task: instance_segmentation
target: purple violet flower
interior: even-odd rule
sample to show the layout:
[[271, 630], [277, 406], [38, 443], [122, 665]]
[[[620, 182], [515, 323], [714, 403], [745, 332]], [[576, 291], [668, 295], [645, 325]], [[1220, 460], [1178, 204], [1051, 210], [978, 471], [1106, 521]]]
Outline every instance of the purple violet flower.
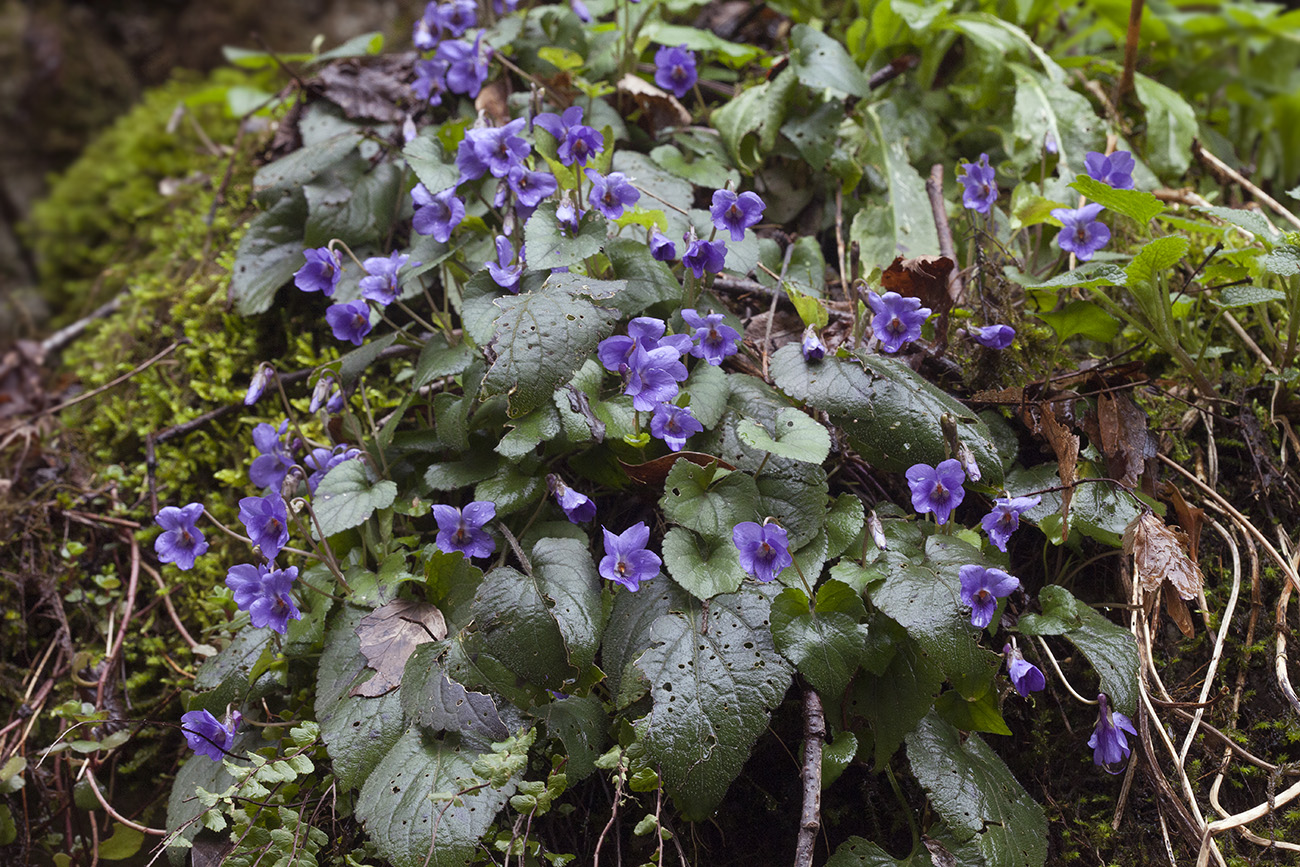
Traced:
[[557, 157], [563, 165], [569, 166], [574, 164], [585, 165], [591, 157], [604, 151], [604, 140], [600, 133], [593, 128], [582, 124], [583, 108], [576, 105], [568, 108], [560, 116], [550, 112], [538, 114], [534, 119], [534, 123], [553, 136], [558, 142]]
[[1009, 595], [1020, 586], [1019, 580], [1001, 569], [984, 567], [977, 565], [965, 565], [959, 568], [961, 601], [972, 608], [971, 624], [981, 629], [985, 628], [990, 624], [998, 604], [997, 600]]
[[705, 273], [720, 273], [724, 267], [727, 253], [725, 242], [721, 240], [710, 242], [703, 239], [692, 239], [689, 232], [683, 239], [689, 244], [681, 260], [684, 266], [690, 270], [696, 279], [702, 279]]
[[590, 497], [575, 490], [566, 484], [555, 474], [548, 474], [547, 479], [547, 484], [550, 491], [570, 522], [578, 524], [592, 520], [596, 514], [596, 506]]
[[514, 293], [518, 293], [520, 280], [523, 270], [522, 256], [520, 263], [512, 264], [515, 259], [515, 251], [508, 238], [503, 235], [497, 235], [495, 242], [497, 253], [497, 262], [487, 262], [486, 267], [493, 280], [500, 287]]
[[810, 362], [819, 361], [824, 358], [827, 349], [817, 332], [814, 326], [808, 326], [804, 332], [801, 343], [801, 351], [805, 361]]
[[1045, 688], [1045, 678], [1041, 670], [1024, 659], [1019, 649], [1008, 642], [1004, 647], [1003, 651], [1006, 661], [1009, 676], [1016, 691], [1024, 698], [1028, 698], [1030, 692], [1041, 691]]
[[239, 519], [244, 526], [253, 545], [257, 547], [265, 559], [272, 562], [289, 540], [288, 519], [286, 505], [278, 491], [266, 496], [242, 498], [239, 503], [240, 508]]
[[269, 363], [261, 362], [251, 377], [249, 386], [243, 401], [245, 406], [250, 406], [260, 400], [267, 386], [275, 376], [275, 370]]
[[466, 137], [472, 141], [475, 154], [490, 173], [496, 178], [506, 178], [513, 167], [521, 165], [530, 152], [530, 146], [526, 140], [518, 134], [525, 126], [524, 119], [515, 119], [501, 127], [488, 129], [487, 134]]
[[996, 324], [987, 326], [969, 328], [968, 332], [976, 342], [990, 349], [1001, 350], [1008, 348], [1014, 340], [1016, 332], [1013, 327], [1002, 324]]
[[316, 448], [303, 460], [304, 465], [312, 471], [307, 480], [309, 489], [313, 494], [320, 482], [329, 471], [345, 461], [360, 457], [361, 453], [360, 449], [341, 443], [331, 449], [322, 447]]
[[720, 313], [711, 313], [701, 318], [695, 309], [688, 308], [681, 310], [681, 315], [686, 324], [695, 330], [693, 336], [695, 344], [690, 350], [691, 354], [715, 366], [720, 365], [725, 358], [737, 352], [740, 339], [740, 333], [724, 323], [724, 315]]
[[585, 24], [590, 23], [593, 19], [589, 9], [583, 0], [569, 0], [571, 9], [581, 22]]
[[675, 243], [656, 228], [651, 231], [648, 246], [654, 260], [671, 263], [677, 259], [677, 253]]
[[654, 578], [659, 572], [662, 562], [659, 556], [645, 549], [649, 540], [649, 529], [645, 522], [638, 522], [617, 536], [602, 525], [605, 555], [599, 563], [598, 570], [601, 576], [622, 585], [632, 592], [637, 591], [641, 582]]
[[1087, 743], [1094, 751], [1094, 762], [1111, 773], [1118, 773], [1118, 769], [1110, 772], [1110, 766], [1119, 765], [1127, 759], [1131, 751], [1127, 743], [1124, 732], [1137, 736], [1137, 732], [1130, 718], [1124, 714], [1110, 709], [1109, 701], [1106, 694], [1098, 694], [1099, 713], [1094, 732]]
[[416, 21], [413, 27], [412, 40], [417, 49], [423, 51], [434, 50], [441, 38], [441, 26], [438, 20], [438, 5], [436, 0], [432, 0], [427, 4], [423, 13]]
[[762, 200], [756, 193], [746, 192], [738, 194], [726, 189], [714, 191], [710, 211], [714, 227], [722, 231], [729, 231], [733, 242], [743, 241], [746, 229], [750, 228], [759, 223], [766, 206]]
[[680, 356], [689, 352], [693, 342], [690, 336], [685, 334], [665, 336], [666, 324], [663, 320], [646, 316], [633, 318], [628, 324], [626, 336], [615, 335], [601, 341], [598, 346], [598, 358], [608, 371], [621, 373], [627, 371], [630, 359], [636, 349], [640, 347], [649, 351], [662, 345], [672, 347]]
[[229, 569], [225, 583], [234, 593], [234, 599], [238, 608], [249, 613], [252, 625], [256, 628], [268, 627], [281, 634], [286, 633], [288, 620], [300, 620], [301, 614], [290, 594], [292, 583], [298, 573], [297, 567], [288, 567], [282, 570], [272, 570], [266, 565], [239, 564]]
[[658, 49], [655, 56], [655, 83], [661, 88], [672, 93], [679, 99], [685, 97], [696, 83], [698, 79], [695, 55], [684, 45], [676, 47], [663, 46]]
[[272, 488], [278, 491], [294, 462], [294, 458], [287, 448], [284, 438], [288, 430], [289, 422], [285, 418], [277, 428], [267, 423], [260, 423], [255, 426], [252, 435], [253, 443], [261, 454], [253, 461], [249, 471], [250, 481], [258, 488]]
[[332, 305], [326, 311], [326, 319], [336, 339], [349, 341], [358, 346], [362, 345], [364, 338], [372, 329], [369, 306], [363, 301], [357, 300], [346, 303]]
[[1095, 220], [1104, 207], [1096, 203], [1089, 203], [1078, 209], [1056, 208], [1050, 213], [1064, 225], [1056, 238], [1056, 244], [1063, 251], [1074, 254], [1080, 261], [1089, 261], [1094, 254], [1108, 243], [1112, 234], [1106, 225]]
[[441, 105], [443, 96], [447, 91], [447, 74], [449, 67], [447, 61], [438, 59], [426, 60], [415, 60], [414, 67], [416, 78], [412, 85], [412, 90], [420, 101], [432, 106]]
[[456, 196], [455, 188], [449, 188], [434, 195], [430, 193], [423, 183], [419, 183], [412, 189], [411, 194], [415, 209], [413, 217], [413, 229], [421, 235], [431, 235], [438, 243], [447, 243], [453, 230], [461, 223], [465, 215], [464, 202]]
[[788, 536], [784, 528], [772, 523], [741, 522], [733, 527], [733, 542], [737, 550], [740, 564], [745, 571], [761, 582], [767, 583], [775, 579], [784, 569], [793, 563], [793, 557], [788, 549]]
[[189, 570], [194, 566], [196, 558], [204, 554], [209, 546], [203, 534], [195, 525], [205, 509], [201, 503], [190, 503], [183, 507], [168, 506], [161, 509], [155, 518], [156, 523], [165, 531], [155, 539], [154, 548], [161, 563], [173, 563], [182, 570]]
[[551, 173], [542, 171], [531, 171], [522, 165], [514, 165], [507, 174], [508, 183], [518, 202], [527, 208], [535, 208], [545, 199], [556, 192], [558, 188], [557, 181]]
[[946, 523], [952, 510], [963, 501], [966, 474], [957, 459], [947, 459], [934, 467], [918, 463], [909, 468], [905, 473], [912, 495], [912, 503], [918, 513], [933, 513], [939, 525]]
[[999, 498], [995, 500], [993, 510], [981, 519], [981, 525], [988, 535], [991, 543], [1001, 551], [1006, 552], [1009, 539], [1018, 527], [1020, 514], [1040, 504], [1042, 496]]
[[224, 726], [209, 710], [189, 711], [181, 716], [181, 731], [191, 749], [198, 755], [206, 756], [214, 761], [220, 762], [229, 751], [233, 744], [235, 733], [243, 717], [237, 711], [232, 714], [229, 723]]
[[587, 212], [578, 209], [570, 196], [566, 194], [557, 204], [556, 215], [557, 224], [563, 229], [567, 230], [571, 235], [577, 233], [579, 227], [578, 222], [582, 215]]
[[891, 291], [879, 295], [872, 291], [868, 295], [868, 302], [875, 314], [872, 319], [873, 332], [880, 341], [882, 350], [889, 354], [897, 353], [905, 344], [920, 337], [922, 325], [931, 314], [931, 310], [921, 306], [921, 299], [903, 296]]
[[466, 558], [489, 557], [495, 549], [495, 542], [482, 527], [495, 518], [495, 504], [488, 501], [474, 501], [465, 506], [463, 510], [449, 505], [437, 504], [431, 507], [439, 529], [435, 539], [437, 547], [446, 553], [461, 552]]
[[995, 169], [990, 166], [987, 153], [981, 153], [979, 163], [965, 163], [960, 170], [957, 178], [963, 185], [963, 206], [986, 215], [999, 194], [995, 179]]
[[685, 365], [680, 361], [681, 353], [674, 346], [665, 345], [649, 350], [642, 346], [635, 348], [628, 360], [628, 375], [624, 394], [633, 398], [633, 408], [639, 411], [652, 411], [656, 405], [674, 400], [678, 393], [678, 382], [686, 380], [688, 374]]
[[493, 147], [498, 130], [490, 127], [468, 129], [458, 147], [456, 163], [460, 173], [456, 186], [483, 177], [488, 171], [487, 164], [481, 153], [490, 151]]
[[[370, 257], [364, 260], [363, 266], [368, 276], [362, 278], [359, 282], [363, 297], [385, 306], [398, 299], [401, 291], [398, 278], [398, 273], [411, 257], [394, 250], [388, 257]], [[412, 268], [420, 266], [421, 262], [410, 262]]]
[[1095, 180], [1105, 183], [1115, 189], [1130, 189], [1134, 187], [1132, 173], [1135, 167], [1135, 160], [1128, 151], [1119, 150], [1108, 156], [1098, 152], [1088, 152], [1085, 157], [1085, 166], [1088, 176]]
[[477, 4], [472, 0], [449, 0], [451, 1], [440, 5], [436, 8], [437, 20], [442, 29], [448, 32], [451, 36], [459, 38], [469, 29], [477, 24]]
[[592, 183], [589, 199], [590, 204], [610, 220], [621, 217], [625, 207], [630, 207], [638, 201], [641, 194], [627, 179], [623, 172], [611, 172], [604, 177], [592, 169], [587, 169], [585, 173]]
[[320, 247], [302, 251], [306, 262], [294, 275], [294, 285], [303, 292], [322, 292], [326, 296], [332, 296], [341, 277], [342, 266], [339, 253], [327, 247]]
[[664, 441], [671, 450], [678, 451], [682, 449], [690, 436], [703, 430], [703, 425], [693, 416], [688, 408], [665, 403], [655, 406], [650, 423], [650, 431], [653, 436]]
[[491, 53], [491, 48], [482, 46], [482, 32], [480, 31], [472, 45], [462, 41], [443, 41], [437, 47], [436, 59], [446, 62], [448, 66], [445, 78], [447, 88], [451, 93], [463, 94], [472, 98], [477, 97], [489, 74], [488, 59]]

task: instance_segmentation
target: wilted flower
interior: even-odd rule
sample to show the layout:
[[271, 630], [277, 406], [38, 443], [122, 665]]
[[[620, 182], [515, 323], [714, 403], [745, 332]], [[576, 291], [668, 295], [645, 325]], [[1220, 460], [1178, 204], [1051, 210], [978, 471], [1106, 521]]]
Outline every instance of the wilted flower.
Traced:
[[818, 334], [814, 326], [808, 326], [804, 332], [801, 343], [801, 353], [807, 362], [819, 361], [825, 356], [826, 347]]
[[677, 254], [675, 243], [656, 228], [651, 232], [648, 244], [652, 258], [658, 261], [667, 262], [675, 261]]
[[592, 520], [596, 514], [596, 506], [590, 497], [577, 491], [566, 484], [555, 474], [548, 474], [547, 480], [548, 487], [568, 519], [572, 523], [577, 524]]
[[969, 328], [968, 332], [976, 342], [990, 349], [1001, 350], [1008, 348], [1015, 338], [1015, 329], [1010, 326], [1002, 324], [996, 324], [987, 326]]
[[205, 709], [187, 712], [181, 716], [182, 733], [190, 747], [196, 754], [206, 756], [214, 761], [221, 761], [233, 744], [235, 732], [242, 720], [241, 714], [237, 711], [232, 714], [228, 723], [223, 725], [210, 711]]

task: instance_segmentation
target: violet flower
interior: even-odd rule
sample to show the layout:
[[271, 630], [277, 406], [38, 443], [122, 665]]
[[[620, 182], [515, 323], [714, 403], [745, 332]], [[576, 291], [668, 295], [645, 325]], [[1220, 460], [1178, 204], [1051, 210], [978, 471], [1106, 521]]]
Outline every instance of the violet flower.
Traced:
[[297, 567], [288, 567], [282, 570], [273, 570], [264, 565], [239, 564], [229, 569], [225, 583], [234, 593], [234, 599], [238, 608], [249, 613], [252, 625], [256, 628], [268, 627], [280, 634], [286, 633], [288, 619], [301, 620], [301, 614], [290, 595], [292, 584], [298, 573]]
[[1006, 552], [1009, 539], [1018, 527], [1021, 513], [1040, 504], [1041, 496], [1001, 498], [995, 500], [993, 510], [981, 519], [981, 525], [988, 535], [991, 543], [1001, 551]]
[[664, 441], [671, 450], [678, 451], [682, 449], [690, 436], [703, 430], [703, 425], [693, 416], [688, 408], [680, 407], [670, 403], [655, 405], [650, 423], [650, 431], [653, 436]]
[[599, 563], [598, 570], [602, 577], [620, 584], [633, 592], [638, 590], [641, 582], [654, 578], [659, 572], [662, 562], [659, 556], [645, 549], [649, 540], [649, 529], [645, 522], [638, 522], [617, 536], [602, 525], [605, 555]]
[[793, 563], [793, 557], [788, 548], [788, 536], [784, 528], [772, 523], [741, 522], [733, 527], [733, 542], [737, 550], [740, 564], [747, 573], [764, 583], [774, 580], [784, 569]]
[[547, 484], [550, 491], [570, 522], [576, 524], [592, 520], [596, 514], [596, 506], [590, 497], [577, 491], [563, 482], [556, 474], [548, 474], [547, 479]]
[[[362, 278], [359, 282], [363, 298], [374, 301], [384, 307], [398, 299], [401, 291], [398, 278], [399, 270], [409, 262], [411, 256], [394, 251], [387, 257], [368, 257], [362, 264], [368, 276]], [[412, 268], [420, 266], [421, 262], [410, 262]]]
[[888, 354], [897, 353], [905, 344], [920, 337], [922, 325], [931, 314], [931, 310], [921, 306], [920, 298], [904, 297], [895, 292], [886, 292], [883, 296], [871, 291], [867, 300], [873, 311], [872, 326], [874, 334], [881, 342], [881, 349]]
[[456, 186], [483, 177], [488, 171], [487, 161], [480, 155], [493, 149], [498, 130], [490, 127], [468, 129], [458, 146], [456, 162], [460, 174]]
[[303, 292], [321, 292], [326, 296], [332, 296], [341, 278], [342, 266], [339, 253], [326, 246], [302, 251], [306, 262], [294, 275], [294, 285]]
[[311, 453], [303, 459], [303, 464], [312, 471], [307, 480], [308, 489], [313, 493], [328, 472], [343, 462], [360, 457], [362, 451], [343, 442], [331, 448], [320, 447], [313, 449]]
[[412, 40], [416, 48], [422, 51], [434, 50], [441, 38], [441, 26], [439, 21], [437, 0], [432, 0], [427, 4], [423, 13], [416, 21], [413, 27]]
[[732, 242], [739, 242], [744, 239], [745, 231], [760, 222], [766, 205], [756, 193], [746, 192], [738, 194], [726, 189], [714, 191], [710, 211], [714, 227], [722, 231], [729, 231]]
[[472, 0], [449, 0], [449, 2], [439, 5], [436, 9], [437, 22], [442, 29], [448, 32], [451, 36], [459, 38], [469, 29], [477, 24], [477, 4]]
[[693, 308], [681, 309], [681, 315], [686, 324], [695, 330], [693, 336], [695, 344], [690, 350], [691, 354], [715, 366], [720, 365], [725, 358], [737, 352], [741, 335], [733, 327], [724, 324], [724, 315], [720, 313], [711, 313], [702, 317]]
[[275, 376], [275, 369], [268, 363], [262, 362], [258, 366], [251, 378], [250, 383], [243, 401], [245, 406], [250, 406], [256, 403], [262, 396], [267, 386]]
[[542, 171], [531, 171], [522, 165], [514, 165], [507, 174], [508, 184], [519, 203], [527, 208], [536, 208], [540, 202], [556, 192], [558, 188], [557, 180], [551, 173]]
[[972, 607], [971, 624], [981, 629], [986, 628], [992, 620], [999, 599], [1009, 595], [1020, 586], [1019, 580], [1003, 570], [975, 565], [965, 565], [959, 568], [961, 602]]
[[808, 326], [804, 332], [801, 343], [801, 352], [806, 362], [819, 361], [824, 358], [827, 349], [817, 332], [814, 326]]
[[482, 46], [482, 32], [480, 31], [472, 45], [462, 41], [442, 41], [437, 48], [436, 59], [447, 62], [446, 83], [447, 88], [451, 93], [463, 94], [472, 98], [477, 97], [489, 74], [488, 59], [491, 53], [491, 48]]
[[492, 175], [498, 178], [506, 178], [513, 167], [521, 165], [530, 152], [531, 148], [527, 141], [518, 134], [525, 126], [524, 119], [515, 119], [498, 128], [490, 129], [489, 134], [470, 137], [476, 154]]
[[495, 518], [495, 504], [487, 501], [474, 501], [465, 506], [463, 511], [453, 506], [440, 504], [433, 505], [432, 510], [439, 529], [435, 539], [437, 547], [447, 553], [459, 551], [467, 558], [489, 557], [495, 549], [495, 542], [482, 527]]
[[604, 151], [604, 140], [600, 133], [593, 128], [582, 124], [583, 110], [581, 106], [575, 105], [568, 108], [560, 116], [549, 112], [537, 114], [533, 122], [554, 137], [558, 142], [557, 157], [563, 165], [570, 166], [574, 164], [585, 165], [591, 157]]
[[905, 473], [911, 492], [913, 506], [918, 513], [933, 513], [939, 525], [946, 523], [952, 511], [964, 499], [964, 485], [966, 474], [958, 460], [949, 458], [934, 467], [918, 463], [909, 468]]
[[721, 240], [711, 242], [701, 239], [692, 239], [690, 232], [683, 238], [688, 242], [688, 247], [682, 258], [683, 265], [690, 270], [696, 279], [702, 279], [705, 273], [719, 273], [723, 270], [727, 253], [725, 242]]
[[357, 300], [330, 306], [326, 311], [325, 317], [336, 339], [349, 341], [358, 346], [362, 345], [364, 338], [372, 329], [369, 307], [364, 301]]
[[258, 488], [271, 488], [278, 491], [294, 462], [293, 456], [286, 445], [284, 439], [290, 423], [285, 418], [277, 428], [267, 423], [258, 423], [252, 433], [253, 443], [261, 454], [253, 461], [249, 471], [249, 479]]
[[976, 342], [990, 349], [1001, 350], [1008, 348], [1014, 340], [1016, 332], [1013, 327], [1002, 324], [997, 324], [982, 327], [974, 326], [969, 328], [968, 332]]
[[695, 55], [684, 45], [675, 47], [663, 46], [658, 49], [655, 56], [655, 83], [661, 88], [671, 92], [679, 99], [685, 97], [696, 83], [698, 79]]
[[675, 243], [656, 228], [651, 231], [648, 245], [652, 258], [658, 261], [671, 263], [677, 259], [677, 252]]
[[1087, 743], [1094, 751], [1094, 762], [1113, 774], [1119, 771], [1110, 771], [1110, 766], [1118, 766], [1127, 759], [1131, 751], [1124, 732], [1137, 736], [1137, 732], [1130, 718], [1124, 714], [1110, 709], [1109, 700], [1104, 693], [1098, 695], [1099, 712], [1094, 732]]
[[232, 714], [229, 723], [224, 725], [209, 711], [205, 709], [186, 712], [181, 718], [181, 730], [190, 748], [198, 755], [203, 755], [219, 763], [232, 747], [236, 730], [243, 718], [237, 711]]
[[415, 60], [414, 67], [416, 78], [412, 85], [412, 90], [420, 101], [432, 106], [439, 106], [442, 102], [443, 94], [447, 92], [447, 73], [450, 67], [447, 61], [438, 59], [426, 60]]
[[202, 503], [191, 503], [181, 507], [170, 506], [162, 508], [155, 518], [156, 523], [165, 531], [155, 539], [154, 548], [161, 563], [173, 563], [182, 570], [189, 570], [194, 566], [196, 558], [204, 554], [209, 546], [203, 534], [197, 527], [197, 522], [204, 510]]
[[465, 215], [464, 202], [456, 196], [455, 188], [449, 188], [436, 194], [431, 194], [422, 182], [412, 188], [411, 195], [415, 208], [412, 225], [415, 231], [422, 235], [431, 235], [438, 243], [447, 243], [453, 230], [461, 223]]
[[642, 346], [636, 346], [627, 361], [627, 381], [624, 394], [633, 398], [633, 408], [639, 411], [652, 411], [656, 405], [674, 400], [678, 393], [678, 382], [686, 380], [688, 373], [685, 366], [680, 360], [682, 354], [675, 346], [661, 345], [649, 350]]
[[959, 170], [958, 179], [963, 185], [963, 206], [986, 215], [999, 195], [995, 180], [995, 169], [989, 165], [988, 155], [983, 153], [978, 163], [966, 163]]
[[639, 200], [641, 194], [627, 179], [623, 172], [611, 172], [603, 177], [593, 169], [587, 169], [585, 173], [592, 184], [588, 202], [608, 219], [614, 220], [622, 216], [625, 208], [629, 208]]
[[1080, 261], [1089, 261], [1094, 254], [1108, 243], [1112, 234], [1106, 225], [1096, 220], [1097, 216], [1103, 209], [1102, 205], [1095, 203], [1089, 203], [1078, 209], [1056, 208], [1050, 213], [1064, 225], [1056, 238], [1056, 244], [1063, 251], [1074, 254]]
[[1132, 173], [1135, 167], [1135, 160], [1128, 151], [1119, 150], [1108, 156], [1098, 152], [1088, 152], [1085, 157], [1085, 166], [1088, 176], [1115, 189], [1130, 189], [1134, 187]]
[[639, 346], [649, 351], [662, 346], [669, 346], [676, 350], [679, 356], [689, 352], [693, 342], [691, 337], [685, 334], [665, 336], [666, 324], [663, 320], [652, 317], [644, 316], [632, 319], [627, 325], [627, 335], [614, 335], [599, 342], [597, 351], [598, 359], [608, 371], [620, 373], [626, 372], [632, 355]]
[[277, 491], [266, 496], [242, 498], [239, 503], [240, 508], [239, 519], [246, 529], [248, 536], [252, 543], [268, 561], [274, 560], [283, 547], [288, 543], [289, 537], [287, 509], [284, 500]]
[[1030, 692], [1042, 691], [1045, 687], [1045, 678], [1041, 670], [1024, 659], [1019, 649], [1008, 642], [1004, 647], [1003, 652], [1006, 662], [1009, 676], [1016, 691], [1023, 697], [1028, 698]]
[[490, 261], [486, 263], [486, 267], [494, 282], [500, 287], [514, 293], [518, 293], [520, 280], [523, 270], [522, 256], [520, 262], [513, 264], [515, 260], [515, 251], [508, 238], [503, 235], [497, 235], [495, 242], [498, 260], [494, 263]]

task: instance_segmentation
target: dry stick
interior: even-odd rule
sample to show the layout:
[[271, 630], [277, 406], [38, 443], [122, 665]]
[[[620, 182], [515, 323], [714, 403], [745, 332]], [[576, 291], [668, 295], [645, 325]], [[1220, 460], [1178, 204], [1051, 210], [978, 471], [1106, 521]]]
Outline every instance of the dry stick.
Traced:
[[1115, 106], [1119, 106], [1123, 98], [1132, 88], [1139, 44], [1141, 20], [1143, 12], [1144, 0], [1131, 0], [1126, 42], [1124, 67], [1121, 78], [1112, 101]]
[[[771, 337], [778, 297], [783, 293], [778, 292], [773, 295], [769, 308], [761, 358], [762, 364], [762, 376], [765, 381], [769, 381], [769, 357]], [[786, 274], [794, 251], [794, 243], [789, 243], [786, 248], [780, 274], [777, 279], [777, 290], [783, 288]]]
[[1245, 177], [1207, 150], [1198, 142], [1194, 142], [1192, 149], [1194, 154], [1201, 160], [1228, 177], [1248, 191], [1257, 199], [1269, 207], [1295, 227], [1300, 229], [1300, 218]]
[[[954, 242], [946, 211], [946, 205], [943, 195], [943, 185], [944, 167], [942, 163], [936, 163], [932, 167], [926, 182], [926, 188], [930, 201], [933, 217], [938, 235], [940, 255], [952, 259], [955, 267], [956, 260]], [[948, 290], [949, 297], [954, 305], [958, 304], [963, 293], [964, 288], [959, 269], [954, 267], [949, 275]]]
[[107, 814], [117, 821], [126, 826], [141, 833], [153, 836], [166, 837], [170, 832], [164, 829], [158, 829], [138, 824], [123, 816], [114, 809], [105, 798], [98, 786], [93, 772], [90, 768], [90, 761], [87, 759], [85, 776], [94, 795]]
[[823, 742], [827, 734], [824, 711], [820, 697], [811, 686], [804, 686], [804, 759], [802, 771], [803, 781], [803, 808], [796, 846], [795, 867], [812, 867], [817, 835], [820, 828], [821, 772]]
[[33, 420], [56, 413], [99, 394], [124, 382], [158, 362], [184, 343], [188, 343], [189, 339], [183, 339], [174, 342], [169, 346], [157, 354], [126, 373], [101, 386], [55, 406], [40, 411], [34, 416]]
[[[1227, 754], [1235, 754], [1250, 763], [1270, 773], [1281, 773], [1293, 776], [1300, 776], [1300, 768], [1285, 767], [1272, 764], [1256, 756], [1235, 742], [1229, 735], [1206, 722], [1202, 721], [1199, 726], [1207, 733], [1220, 740], [1225, 745]], [[1189, 721], [1194, 719], [1193, 714], [1180, 708], [1172, 708], [1174, 713]], [[1220, 813], [1225, 816], [1229, 815], [1225, 812]]]
[[139, 545], [133, 533], [126, 533], [130, 546], [130, 570], [126, 601], [125, 601], [121, 623], [116, 637], [110, 651], [103, 661], [103, 667], [96, 687], [96, 707], [99, 708], [103, 703], [105, 688], [116, 666], [135, 605], [141, 561]]
[[623, 770], [620, 766], [619, 773], [616, 777], [616, 784], [612, 804], [612, 811], [609, 819], [598, 838], [593, 855], [593, 867], [599, 867], [600, 850], [607, 835], [618, 816], [619, 804], [624, 775]]
[[162, 596], [163, 603], [171, 621], [184, 641], [192, 650], [198, 646], [198, 642], [188, 633], [171, 600], [169, 591], [158, 572], [146, 563], [142, 563], [141, 568], [152, 577]]
[[1288, 662], [1286, 639], [1286, 613], [1292, 589], [1289, 583], [1283, 587], [1276, 610], [1277, 624], [1276, 637], [1275, 666], [1276, 678], [1283, 693], [1296, 713], [1300, 715], [1300, 700], [1290, 682], [1287, 666]]
[[122, 293], [98, 308], [87, 316], [61, 329], [41, 342], [41, 350], [46, 353], [58, 351], [78, 337], [93, 321], [106, 317], [117, 311], [121, 306], [125, 297], [126, 293]]

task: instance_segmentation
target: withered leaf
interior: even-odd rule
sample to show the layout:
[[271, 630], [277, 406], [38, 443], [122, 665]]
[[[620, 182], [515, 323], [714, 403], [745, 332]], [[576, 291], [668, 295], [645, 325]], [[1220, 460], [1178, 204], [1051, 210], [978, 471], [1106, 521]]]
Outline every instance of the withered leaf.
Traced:
[[1068, 535], [1068, 513], [1074, 485], [1077, 481], [1077, 463], [1080, 439], [1057, 420], [1050, 404], [1042, 404], [1040, 430], [1052, 447], [1058, 462], [1058, 473], [1062, 487], [1062, 503], [1061, 512], [1063, 541]]
[[1099, 446], [1106, 459], [1111, 476], [1130, 488], [1136, 487], [1142, 473], [1148, 450], [1148, 428], [1146, 415], [1124, 392], [1105, 392], [1098, 396], [1098, 420]]
[[1198, 562], [1199, 542], [1201, 530], [1205, 517], [1205, 513], [1203, 509], [1191, 506], [1185, 499], [1178, 488], [1171, 483], [1166, 482], [1164, 488], [1174, 506], [1176, 516], [1180, 527], [1187, 541], [1189, 554], [1192, 560]]
[[350, 694], [355, 696], [378, 697], [399, 686], [405, 665], [417, 645], [446, 638], [447, 627], [441, 611], [431, 604], [402, 599], [398, 599], [381, 606], [362, 619], [356, 628], [362, 654], [366, 657], [367, 666], [378, 672], [373, 678], [353, 688]]
[[1198, 564], [1187, 555], [1180, 534], [1150, 512], [1144, 512], [1132, 521], [1126, 529], [1123, 539], [1123, 551], [1134, 558], [1135, 573], [1144, 592], [1154, 592], [1167, 580], [1183, 600], [1196, 598], [1205, 580]]
[[643, 485], [658, 486], [663, 484], [674, 463], [680, 458], [684, 458], [701, 467], [707, 467], [717, 462], [720, 467], [727, 470], [734, 470], [735, 467], [715, 456], [691, 451], [679, 451], [639, 464], [630, 464], [620, 461], [620, 465], [630, 479]]
[[400, 123], [407, 115], [401, 104], [410, 99], [410, 87], [404, 82], [410, 71], [410, 59], [398, 57], [372, 60], [363, 65], [355, 60], [347, 60], [323, 67], [314, 83], [318, 85], [323, 96], [340, 107], [346, 116], [353, 119], [372, 119], [383, 122]]
[[1188, 607], [1171, 583], [1164, 583], [1162, 587], [1162, 595], [1166, 611], [1186, 638], [1193, 638], [1195, 634], [1194, 625]]
[[651, 134], [656, 136], [663, 128], [689, 126], [692, 119], [690, 113], [675, 96], [635, 75], [628, 73], [617, 84], [618, 91], [633, 98], [642, 112]]
[[881, 286], [889, 291], [894, 291], [905, 297], [916, 297], [936, 315], [942, 315], [952, 307], [952, 299], [949, 294], [949, 278], [956, 265], [951, 258], [940, 256], [923, 256], [909, 259], [898, 257], [881, 275]]

